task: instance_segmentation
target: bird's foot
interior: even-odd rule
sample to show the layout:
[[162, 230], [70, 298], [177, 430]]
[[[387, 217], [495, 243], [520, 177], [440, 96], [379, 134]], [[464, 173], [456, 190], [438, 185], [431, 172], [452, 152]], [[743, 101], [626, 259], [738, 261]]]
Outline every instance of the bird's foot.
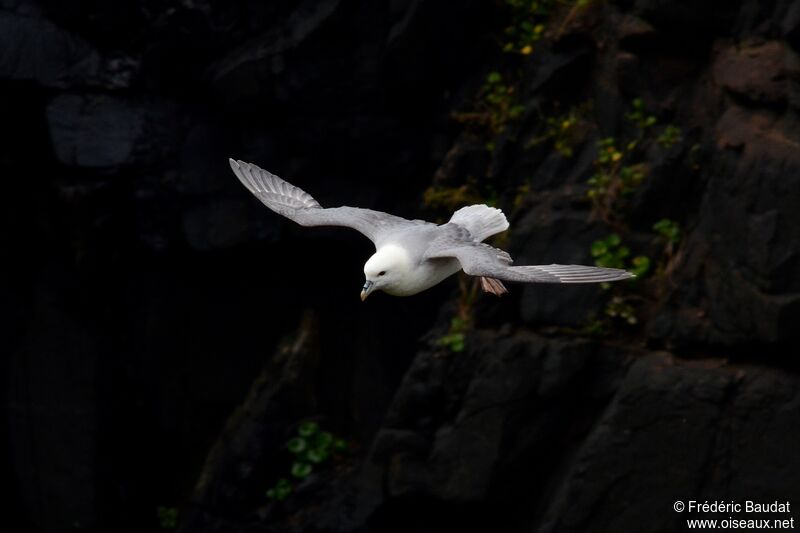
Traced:
[[480, 277], [481, 285], [484, 292], [490, 293], [499, 296], [500, 296], [509, 292], [504, 285], [500, 280], [493, 278], [484, 277]]

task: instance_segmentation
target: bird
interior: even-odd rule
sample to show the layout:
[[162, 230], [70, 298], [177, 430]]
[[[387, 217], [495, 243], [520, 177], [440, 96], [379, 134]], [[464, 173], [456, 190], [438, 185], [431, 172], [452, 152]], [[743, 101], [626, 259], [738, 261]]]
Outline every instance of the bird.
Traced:
[[516, 266], [507, 252], [484, 243], [484, 239], [509, 229], [509, 224], [502, 210], [482, 204], [469, 205], [456, 210], [447, 223], [438, 224], [421, 220], [411, 220], [379, 211], [349, 206], [323, 208], [310, 194], [252, 163], [228, 159], [234, 174], [246, 188], [271, 210], [303, 226], [337, 226], [355, 229], [373, 242], [376, 251], [364, 264], [365, 281], [359, 297], [363, 301], [374, 292], [381, 291], [393, 296], [411, 296], [431, 288], [461, 270], [468, 275], [478, 277], [483, 291], [499, 296], [509, 292], [502, 282], [578, 284], [610, 282], [634, 278], [633, 274], [622, 269], [580, 265], [532, 265]]

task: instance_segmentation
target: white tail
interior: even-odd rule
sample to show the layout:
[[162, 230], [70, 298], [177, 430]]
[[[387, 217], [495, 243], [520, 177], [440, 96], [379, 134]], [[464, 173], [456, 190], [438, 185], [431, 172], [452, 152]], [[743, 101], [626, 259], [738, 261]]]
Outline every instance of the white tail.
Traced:
[[456, 211], [452, 216], [449, 222], [462, 226], [468, 230], [475, 240], [480, 242], [491, 236], [508, 229], [509, 224], [505, 216], [501, 210], [481, 204], [477, 204], [464, 207]]

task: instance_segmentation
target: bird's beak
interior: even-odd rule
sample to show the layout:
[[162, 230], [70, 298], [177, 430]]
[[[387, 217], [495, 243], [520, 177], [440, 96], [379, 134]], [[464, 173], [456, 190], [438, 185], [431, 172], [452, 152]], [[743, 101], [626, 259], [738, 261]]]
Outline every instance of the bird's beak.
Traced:
[[360, 296], [362, 301], [366, 300], [366, 299], [372, 291], [374, 287], [374, 282], [367, 280], [364, 285], [361, 292]]

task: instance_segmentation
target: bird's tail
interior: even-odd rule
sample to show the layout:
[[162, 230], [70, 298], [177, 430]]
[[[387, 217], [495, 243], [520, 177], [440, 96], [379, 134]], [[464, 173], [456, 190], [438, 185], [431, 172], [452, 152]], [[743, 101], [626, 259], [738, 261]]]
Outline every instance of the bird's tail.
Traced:
[[467, 229], [474, 239], [480, 242], [493, 235], [508, 229], [509, 224], [503, 212], [499, 209], [479, 204], [464, 207], [455, 212], [452, 216], [449, 222], [459, 225]]

